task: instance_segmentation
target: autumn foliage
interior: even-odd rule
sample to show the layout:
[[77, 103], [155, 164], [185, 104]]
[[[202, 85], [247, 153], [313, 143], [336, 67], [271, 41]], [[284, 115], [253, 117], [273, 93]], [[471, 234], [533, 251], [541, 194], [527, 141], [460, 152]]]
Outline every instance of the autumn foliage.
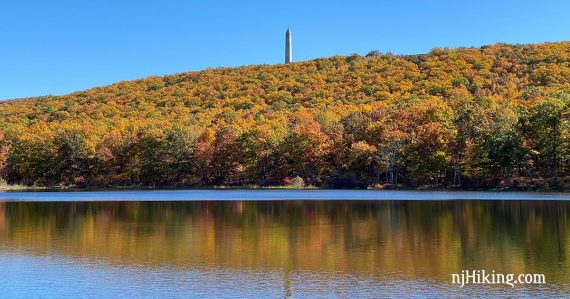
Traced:
[[133, 186], [280, 185], [298, 177], [307, 185], [343, 187], [392, 186], [563, 188], [569, 184], [569, 172], [570, 42], [533, 45], [496, 45], [479, 48], [435, 49], [424, 55], [399, 56], [374, 52], [366, 56], [333, 57], [283, 65], [263, 65], [216, 69], [129, 81], [67, 95], [11, 100], [0, 103], [0, 174], [6, 182], [30, 185]]

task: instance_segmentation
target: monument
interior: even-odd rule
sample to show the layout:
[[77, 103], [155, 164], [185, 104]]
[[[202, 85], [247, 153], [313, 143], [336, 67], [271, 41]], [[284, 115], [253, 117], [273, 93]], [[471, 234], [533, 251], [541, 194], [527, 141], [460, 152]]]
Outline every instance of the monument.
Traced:
[[292, 62], [292, 37], [290, 29], [289, 28], [286, 32], [286, 40], [285, 59], [285, 63], [289, 63]]

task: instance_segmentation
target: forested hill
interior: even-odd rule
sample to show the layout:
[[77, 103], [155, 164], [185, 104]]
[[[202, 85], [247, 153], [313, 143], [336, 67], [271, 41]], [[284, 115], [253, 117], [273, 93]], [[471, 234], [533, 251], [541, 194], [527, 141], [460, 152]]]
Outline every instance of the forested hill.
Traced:
[[397, 56], [374, 51], [365, 56], [334, 57], [282, 65], [264, 65], [214, 69], [124, 82], [67, 95], [11, 100], [0, 103], [0, 176], [9, 183], [50, 186], [55, 184], [89, 186], [146, 185], [278, 185], [296, 183], [338, 187], [391, 186], [562, 188], [568, 184], [569, 160], [570, 42], [530, 45], [496, 45], [479, 48], [435, 49], [424, 55]]

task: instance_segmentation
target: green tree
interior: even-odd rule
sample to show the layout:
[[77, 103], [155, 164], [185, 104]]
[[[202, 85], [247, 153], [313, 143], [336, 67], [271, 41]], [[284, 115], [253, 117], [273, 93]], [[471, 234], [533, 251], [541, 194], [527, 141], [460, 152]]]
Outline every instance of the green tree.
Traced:
[[568, 110], [568, 95], [564, 93], [551, 97], [549, 97], [535, 104], [530, 110], [529, 123], [535, 149], [538, 153], [540, 159], [539, 164], [545, 164], [549, 166], [552, 178], [557, 182], [560, 168], [560, 163], [567, 153], [567, 144], [563, 137], [568, 135], [568, 120], [566, 114]]
[[510, 178], [512, 176], [513, 168], [522, 163], [524, 158], [526, 155], [526, 151], [524, 148], [522, 139], [513, 128], [507, 127], [503, 128], [499, 128], [491, 132], [484, 141], [484, 146], [488, 154], [491, 169], [505, 173], [503, 174]]
[[57, 150], [50, 141], [38, 139], [33, 140], [23, 139], [18, 139], [13, 141], [12, 146], [9, 152], [7, 180], [12, 183], [21, 183], [27, 185], [50, 185], [57, 183], [56, 168], [56, 158]]
[[195, 152], [201, 131], [201, 129], [192, 127], [187, 129], [183, 128], [175, 128], [167, 132], [164, 142], [164, 162], [166, 165], [167, 170], [166, 179], [169, 184], [190, 184], [195, 182], [196, 171]]
[[168, 181], [168, 164], [166, 154], [167, 149], [163, 133], [162, 131], [151, 131], [143, 133], [136, 143], [136, 153], [132, 161], [132, 166], [136, 171], [137, 181], [146, 185], [165, 185]]
[[63, 130], [55, 137], [54, 141], [57, 151], [55, 158], [55, 173], [58, 181], [68, 184], [84, 184], [87, 176], [90, 174], [93, 154], [87, 145], [85, 135], [77, 130]]
[[470, 172], [475, 173], [477, 168], [481, 165], [483, 158], [482, 152], [485, 133], [486, 135], [489, 130], [491, 121], [488, 110], [490, 105], [489, 101], [484, 98], [470, 99], [462, 98], [456, 100], [452, 103], [454, 112], [453, 126], [455, 127], [456, 133], [451, 145], [452, 150], [453, 172], [452, 185], [462, 185], [462, 177], [466, 167]]

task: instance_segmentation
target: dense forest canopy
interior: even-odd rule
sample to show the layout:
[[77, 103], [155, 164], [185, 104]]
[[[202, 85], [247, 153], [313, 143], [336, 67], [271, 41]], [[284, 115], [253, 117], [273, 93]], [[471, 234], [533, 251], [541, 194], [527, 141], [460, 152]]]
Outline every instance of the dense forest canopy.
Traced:
[[491, 188], [564, 188], [570, 184], [569, 167], [570, 42], [531, 45], [499, 44], [480, 48], [436, 49], [427, 54], [402, 56], [372, 52], [365, 56], [334, 57], [281, 65], [262, 65], [215, 69], [128, 81], [66, 95], [10, 100], [0, 103], [0, 174], [7, 183], [45, 186], [60, 185], [105, 186], [138, 185], [162, 186], [249, 185], [284, 185], [303, 179], [305, 184], [320, 186], [351, 187], [381, 186]]

